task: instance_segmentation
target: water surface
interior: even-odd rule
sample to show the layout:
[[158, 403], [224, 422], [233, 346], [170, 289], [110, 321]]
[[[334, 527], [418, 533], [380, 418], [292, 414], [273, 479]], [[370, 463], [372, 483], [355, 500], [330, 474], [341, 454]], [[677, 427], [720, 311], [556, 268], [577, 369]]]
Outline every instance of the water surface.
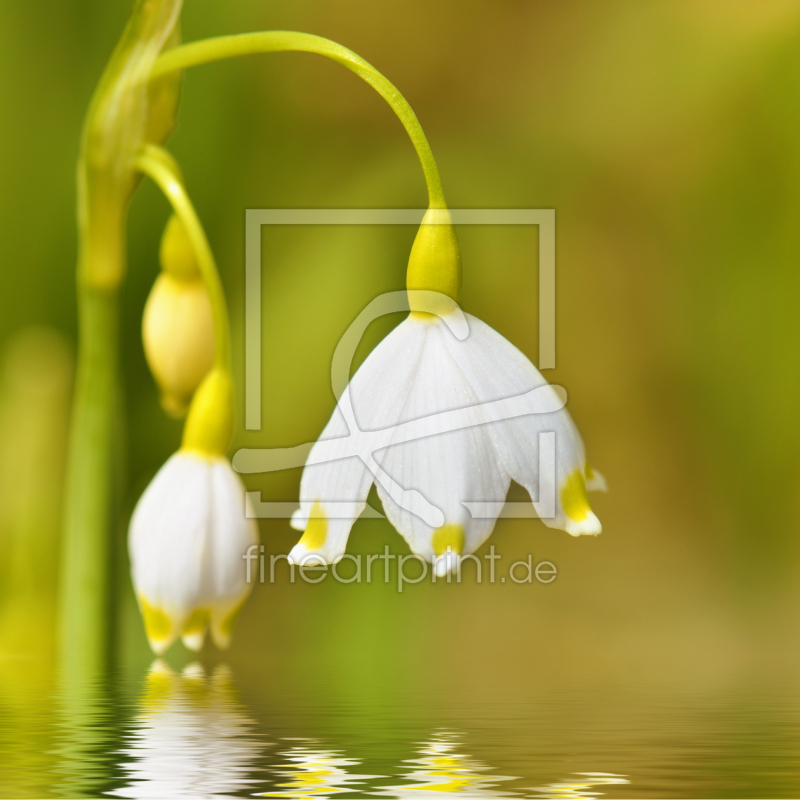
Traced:
[[299, 685], [267, 694], [240, 681], [228, 666], [191, 664], [179, 670], [157, 660], [145, 674], [114, 677], [76, 687], [60, 682], [49, 692], [4, 692], [0, 709], [0, 794], [4, 797], [63, 797], [104, 796], [122, 798], [273, 797], [284, 798], [433, 798], [448, 794], [465, 798], [800, 797], [800, 697], [790, 693], [745, 686], [698, 690], [617, 686], [603, 691], [531, 691], [504, 696], [502, 688], [455, 697], [435, 685], [427, 692], [382, 703], [349, 687], [345, 697], [335, 689], [306, 691]]

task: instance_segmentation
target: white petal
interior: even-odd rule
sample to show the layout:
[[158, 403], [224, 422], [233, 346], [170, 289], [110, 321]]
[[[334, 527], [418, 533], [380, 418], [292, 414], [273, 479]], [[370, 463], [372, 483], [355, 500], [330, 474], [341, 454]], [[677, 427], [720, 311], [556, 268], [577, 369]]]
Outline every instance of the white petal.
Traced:
[[[302, 476], [300, 491], [301, 508], [292, 517], [293, 526], [302, 525], [305, 534], [289, 554], [290, 561], [294, 563], [320, 564], [319, 559], [308, 559], [312, 554], [331, 564], [344, 554], [350, 529], [364, 508], [371, 483], [371, 476], [363, 462], [356, 456], [351, 455], [349, 436], [341, 436], [331, 441], [327, 434], [340, 428], [341, 418], [337, 409], [333, 418], [312, 450]], [[322, 463], [312, 463], [323, 448], [330, 458]]]
[[211, 468], [212, 514], [212, 534], [210, 543], [208, 599], [214, 603], [225, 603], [239, 600], [251, 587], [246, 581], [246, 571], [243, 558], [250, 546], [258, 544], [258, 531], [255, 519], [246, 517], [246, 494], [243, 484], [226, 459], [213, 460]]
[[[488, 425], [499, 458], [512, 479], [525, 486], [534, 500], [552, 494], [555, 498], [554, 515], [543, 517], [545, 524], [565, 530], [573, 535], [601, 533], [600, 522], [582, 499], [576, 472], [582, 482], [586, 465], [583, 442], [568, 412], [563, 409], [546, 413], [537, 413]], [[471, 334], [464, 343], [448, 343], [453, 354], [481, 402], [489, 402], [503, 397], [520, 396], [546, 384], [545, 379], [528, 359], [514, 346], [485, 323], [468, 315]], [[555, 432], [555, 474], [547, 471], [540, 476], [539, 463], [539, 433]], [[572, 515], [566, 513], [564, 505], [565, 489], [573, 485], [570, 481], [574, 482], [573, 503], [566, 508]]]
[[564, 528], [571, 536], [591, 535], [596, 536], [602, 532], [602, 526], [597, 516], [591, 510], [587, 510], [582, 516], [580, 520], [576, 521], [567, 516], [564, 519]]
[[420, 322], [412, 314], [386, 336], [370, 354], [356, 373], [350, 384], [350, 393], [358, 427], [365, 431], [381, 430], [396, 423], [403, 415], [403, 409], [410, 389], [419, 378], [418, 370], [431, 329], [439, 326], [435, 323]]
[[384, 338], [361, 365], [308, 458], [301, 480], [300, 495], [301, 509], [292, 516], [292, 526], [306, 532], [315, 502], [321, 506], [313, 516], [318, 520], [325, 519], [324, 531], [320, 522], [291, 550], [289, 557], [293, 563], [320, 563], [310, 556], [319, 556], [327, 563], [333, 563], [344, 554], [352, 525], [364, 509], [373, 477], [362, 455], [368, 455], [371, 451], [361, 432], [373, 430], [383, 416], [390, 415], [403, 398], [391, 387], [406, 385], [412, 380], [422, 344], [422, 338], [416, 339], [404, 321]]
[[[129, 547], [135, 591], [141, 603], [145, 602], [153, 609], [161, 612], [169, 618], [171, 630], [156, 638], [161, 653], [177, 638], [191, 612], [203, 600], [203, 576], [207, 554], [210, 513], [210, 466], [207, 461], [191, 454], [177, 453], [170, 458], [156, 475], [138, 502], [130, 524]], [[148, 613], [143, 604], [146, 620]]]
[[601, 473], [595, 469], [590, 467], [587, 465], [585, 472], [586, 472], [586, 487], [588, 491], [598, 491], [607, 492], [608, 490], [607, 481]]
[[449, 573], [458, 571], [461, 556], [449, 550], [434, 559], [434, 568], [436, 577], [444, 577]]
[[301, 532], [305, 530], [308, 522], [308, 518], [300, 508], [293, 512], [290, 521], [290, 527]]
[[258, 544], [258, 528], [251, 509], [248, 515], [245, 487], [227, 459], [217, 459], [212, 464], [212, 524], [211, 557], [209, 564], [209, 590], [208, 604], [211, 610], [210, 628], [215, 644], [223, 649], [229, 646], [233, 617], [252, 589], [252, 582], [248, 583], [244, 556], [251, 547]]
[[[464, 342], [456, 338], [441, 319], [411, 315], [379, 344], [357, 372], [323, 434], [309, 456], [301, 485], [301, 508], [292, 519], [295, 526], [306, 526], [306, 534], [290, 555], [295, 562], [314, 554], [331, 563], [343, 555], [352, 523], [362, 511], [374, 475], [387, 516], [417, 554], [432, 560], [443, 541], [456, 543], [463, 553], [473, 552], [490, 534], [512, 477], [528, 488], [533, 497], [555, 495], [553, 516], [544, 522], [575, 534], [600, 532], [599, 522], [587, 505], [575, 504], [583, 495], [571, 490], [569, 508], [578, 514], [566, 514], [563, 500], [565, 487], [574, 487], [576, 470], [583, 481], [585, 459], [582, 441], [560, 398], [523, 354], [481, 321], [467, 315], [471, 333]], [[539, 475], [539, 432], [555, 432], [556, 473]], [[520, 397], [524, 404], [514, 401], [515, 418], [497, 422], [498, 414], [481, 405]], [[492, 518], [473, 520], [463, 503], [486, 503]], [[434, 531], [442, 535], [434, 546]]]
[[[459, 342], [441, 320], [419, 321], [412, 316], [403, 324], [422, 345], [408, 350], [416, 355], [412, 378], [399, 381], [393, 376], [383, 388], [386, 393], [395, 398], [392, 407], [384, 403], [372, 419], [375, 424], [387, 429], [416, 419], [415, 430], [424, 436], [403, 442], [403, 430], [398, 428], [388, 439], [389, 445], [377, 455], [378, 464], [404, 489], [417, 491], [443, 513], [444, 526], [457, 526], [463, 533], [463, 553], [472, 553], [488, 537], [496, 519], [473, 519], [464, 505], [466, 501], [503, 502], [510, 479], [497, 460], [490, 436], [480, 423], [484, 417], [468, 381], [448, 350], [449, 342]], [[437, 554], [433, 539], [436, 528], [418, 515], [399, 505], [383, 485], [377, 487], [387, 516], [417, 554], [429, 560]], [[464, 408], [465, 427], [451, 431], [445, 413]], [[408, 360], [403, 356], [403, 365], [408, 367]]]

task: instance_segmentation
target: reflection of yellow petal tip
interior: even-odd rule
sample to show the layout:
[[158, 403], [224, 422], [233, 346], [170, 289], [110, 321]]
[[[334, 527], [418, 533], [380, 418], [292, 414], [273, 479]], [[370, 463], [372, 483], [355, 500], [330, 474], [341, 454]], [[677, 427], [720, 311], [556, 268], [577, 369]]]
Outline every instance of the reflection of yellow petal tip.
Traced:
[[174, 674], [170, 666], [165, 661], [160, 658], [156, 658], [152, 663], [148, 672], [148, 679], [152, 676], [166, 676], [170, 678], [174, 676]]
[[188, 706], [200, 709], [206, 705], [208, 700], [206, 674], [202, 665], [197, 662], [192, 662], [183, 669], [180, 676], [179, 686], [181, 691], [181, 700], [186, 702]]
[[227, 664], [219, 664], [214, 669], [211, 677], [212, 683], [215, 688], [229, 691], [233, 689], [235, 685], [233, 673]]
[[196, 662], [192, 662], [183, 669], [181, 676], [184, 680], [201, 681], [205, 680], [206, 674], [202, 664]]
[[434, 531], [432, 538], [432, 545], [435, 555], [440, 556], [447, 552], [448, 546], [452, 552], [460, 555], [463, 553], [465, 538], [464, 530], [461, 525], [453, 524], [446, 524]]
[[162, 610], [150, 604], [145, 598], [140, 596], [139, 600], [144, 622], [147, 637], [154, 652], [160, 655], [171, 643], [173, 635], [173, 624], [169, 616]]
[[144, 708], [149, 711], [155, 711], [165, 703], [172, 692], [174, 673], [162, 660], [158, 659], [152, 665], [144, 683], [141, 701]]
[[327, 539], [327, 532], [328, 528], [327, 519], [323, 508], [319, 501], [315, 501], [312, 506], [309, 516], [308, 523], [304, 533], [299, 542], [309, 551], [318, 551], [324, 546]]

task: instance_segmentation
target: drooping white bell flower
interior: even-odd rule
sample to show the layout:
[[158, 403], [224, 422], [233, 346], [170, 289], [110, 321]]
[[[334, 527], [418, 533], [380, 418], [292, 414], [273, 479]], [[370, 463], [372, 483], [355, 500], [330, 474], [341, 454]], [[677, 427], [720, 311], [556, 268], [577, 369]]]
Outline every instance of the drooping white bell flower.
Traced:
[[258, 541], [255, 520], [245, 518], [245, 489], [226, 458], [211, 458], [192, 451], [179, 451], [170, 458], [157, 474], [137, 504], [130, 528], [130, 550], [134, 584], [143, 614], [148, 637], [153, 650], [159, 654], [165, 651], [180, 634], [189, 649], [200, 650], [209, 624], [215, 645], [224, 649], [229, 644], [233, 618], [250, 591], [242, 556]]
[[[540, 515], [546, 524], [577, 535], [601, 533], [601, 524], [589, 505], [586, 489], [605, 489], [604, 478], [587, 466], [583, 442], [564, 404], [564, 396], [549, 384], [527, 358], [505, 338], [477, 318], [463, 314], [454, 303], [445, 314], [413, 312], [378, 345], [355, 374], [318, 442], [311, 449], [301, 481], [300, 506], [291, 523], [305, 533], [289, 555], [296, 563], [333, 562], [343, 555], [352, 524], [364, 509], [370, 486], [375, 483], [387, 517], [416, 554], [433, 563], [439, 576], [456, 566], [460, 556], [476, 551], [491, 533], [512, 479], [526, 487], [533, 501], [551, 496], [550, 510]], [[414, 250], [409, 269], [409, 289], [432, 288], [453, 298], [457, 281], [440, 275], [458, 274], [459, 264], [447, 271], [436, 263], [432, 281], [411, 280]], [[549, 466], [540, 457], [540, 433], [554, 435], [554, 462]], [[452, 232], [446, 247], [458, 257]], [[437, 248], [429, 245], [424, 255], [426, 261]]]
[[229, 393], [229, 379], [213, 371], [200, 388], [190, 411], [182, 448], [170, 458], [156, 475], [138, 502], [131, 521], [129, 536], [129, 548], [134, 586], [144, 619], [147, 636], [153, 650], [160, 655], [180, 636], [189, 649], [198, 650], [202, 647], [208, 626], [216, 646], [223, 648], [229, 645], [234, 617], [251, 590], [243, 557], [250, 547], [259, 543], [256, 522], [246, 511], [246, 497], [243, 484], [224, 454], [229, 431], [219, 432], [217, 421], [209, 418], [215, 404], [225, 406], [218, 398]]

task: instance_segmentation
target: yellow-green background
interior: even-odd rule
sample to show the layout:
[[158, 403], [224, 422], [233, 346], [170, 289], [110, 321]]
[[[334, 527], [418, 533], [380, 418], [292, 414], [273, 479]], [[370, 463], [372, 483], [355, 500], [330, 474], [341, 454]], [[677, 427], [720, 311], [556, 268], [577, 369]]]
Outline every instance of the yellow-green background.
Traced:
[[[281, 686], [390, 696], [418, 684], [453, 692], [490, 691], [492, 686], [575, 686], [636, 679], [723, 685], [757, 674], [766, 682], [792, 677], [800, 659], [800, 312], [800, 3], [796, 0], [492, 0], [290, 2], [186, 0], [184, 39], [267, 28], [299, 29], [333, 38], [357, 51], [394, 81], [418, 113], [438, 160], [449, 204], [456, 208], [555, 208], [557, 213], [557, 369], [547, 377], [565, 386], [592, 463], [606, 475], [611, 491], [593, 500], [605, 532], [598, 538], [573, 539], [532, 520], [499, 522], [491, 541], [507, 560], [528, 554], [557, 563], [560, 577], [551, 586], [415, 586], [400, 595], [390, 586], [259, 586], [240, 617], [228, 661], [242, 681], [278, 693]], [[4, 349], [0, 396], [0, 670], [8, 681], [50, 680], [61, 474], [75, 333], [74, 169], [82, 114], [130, 8], [124, 0], [4, 0], [0, 7], [0, 331]], [[245, 208], [413, 208], [425, 205], [423, 177], [402, 128], [376, 93], [338, 65], [308, 54], [279, 54], [194, 69], [185, 80], [179, 128], [169, 146], [178, 158], [221, 265], [232, 312], [241, 383]], [[272, 229], [264, 236], [263, 431], [237, 434], [236, 447], [286, 446], [315, 439], [334, 407], [328, 368], [335, 343], [359, 311], [377, 293], [402, 287], [413, 229]], [[150, 659], [130, 590], [123, 546], [127, 517], [146, 483], [179, 443], [180, 425], [162, 415], [138, 339], [142, 307], [157, 270], [156, 253], [168, 207], [151, 185], [143, 185], [132, 206], [123, 320], [124, 448], [120, 451], [117, 661], [135, 672]], [[496, 328], [537, 361], [536, 235], [532, 230], [473, 229], [461, 231], [464, 260], [463, 307]], [[351, 537], [351, 552], [406, 547], [386, 523], [361, 521]], [[300, 470], [245, 481], [266, 500], [296, 500]], [[282, 520], [260, 526], [267, 552], [287, 552], [298, 535]], [[371, 330], [360, 357], [397, 321], [388, 319]], [[169, 658], [177, 666], [186, 658], [179, 644]]]

